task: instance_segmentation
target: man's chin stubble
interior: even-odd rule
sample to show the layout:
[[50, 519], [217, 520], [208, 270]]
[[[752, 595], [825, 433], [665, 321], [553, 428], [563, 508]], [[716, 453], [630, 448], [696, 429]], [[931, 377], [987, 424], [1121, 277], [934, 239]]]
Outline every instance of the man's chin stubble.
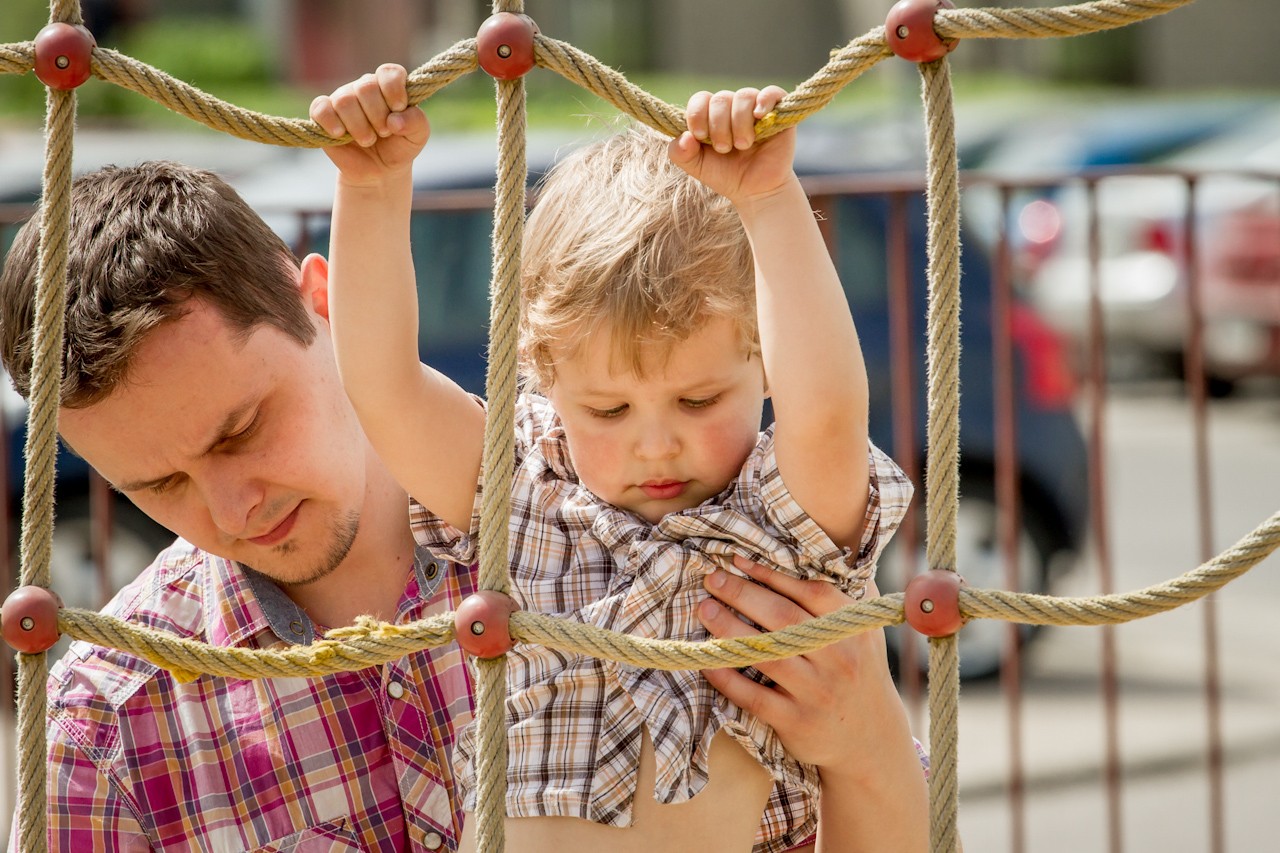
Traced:
[[[353, 511], [334, 525], [334, 535], [329, 548], [320, 562], [310, 574], [299, 579], [280, 582], [282, 586], [292, 587], [303, 586], [317, 582], [329, 576], [342, 565], [353, 545], [358, 532], [360, 519], [359, 513]], [[276, 548], [276, 554], [287, 561], [299, 551], [298, 543], [291, 541], [287, 541]]]

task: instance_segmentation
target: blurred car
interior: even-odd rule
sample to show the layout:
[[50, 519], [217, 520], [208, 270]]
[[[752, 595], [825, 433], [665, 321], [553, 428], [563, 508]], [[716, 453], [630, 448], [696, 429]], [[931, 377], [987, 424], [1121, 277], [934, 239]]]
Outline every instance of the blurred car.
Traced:
[[[907, 192], [908, 249], [915, 260], [906, 298], [918, 325], [913, 343], [915, 447], [895, 447], [892, 428], [891, 347], [886, 251], [891, 231], [888, 196], [858, 191], [820, 192], [819, 186], [855, 173], [870, 181], [896, 167], [919, 171], [919, 163], [884, 157], [885, 145], [872, 143], [885, 129], [863, 124], [854, 140], [828, 126], [801, 127], [796, 164], [823, 218], [858, 329], [870, 377], [872, 437], [905, 465], [909, 454], [917, 471], [924, 471], [924, 404], [925, 226], [923, 194], [917, 189]], [[415, 165], [416, 209], [410, 228], [418, 284], [422, 357], [474, 393], [485, 392], [493, 164], [497, 151], [492, 139], [451, 139], [442, 133]], [[1059, 338], [1027, 305], [1014, 302], [1012, 342], [1020, 502], [1020, 589], [1047, 593], [1053, 577], [1073, 564], [1084, 539], [1088, 506], [1086, 448], [1072, 410], [1075, 385]], [[1005, 587], [1005, 563], [997, 536], [994, 362], [989, 263], [985, 255], [966, 240], [963, 261], [964, 316], [960, 434], [962, 477], [958, 538], [960, 572], [976, 587]], [[290, 173], [275, 169], [258, 181], [241, 181], [237, 189], [300, 251], [326, 251], [334, 172], [324, 157], [301, 154]], [[961, 634], [961, 673], [969, 679], [997, 672], [1008, 648], [1005, 624], [979, 620]], [[592, 136], [574, 138], [559, 134], [530, 137], [530, 185], [559, 155]], [[881, 562], [880, 587], [885, 593], [901, 589], [914, 556], [907, 549], [924, 545], [897, 539]], [[923, 485], [918, 483], [917, 506], [923, 507]], [[878, 159], [868, 166], [865, 155], [873, 151]], [[894, 646], [902, 639], [897, 629], [891, 632]]]
[[[1151, 165], [1165, 174], [1119, 175], [1098, 180], [1096, 200], [1100, 239], [1099, 289], [1108, 348], [1164, 370], [1182, 372], [1190, 326], [1189, 287], [1186, 263], [1186, 213], [1192, 197], [1188, 175], [1195, 178], [1195, 220], [1198, 280], [1204, 324], [1204, 372], [1210, 394], [1227, 395], [1239, 380], [1253, 376], [1280, 376], [1280, 177], [1280, 107], [1272, 106], [1196, 145], [1189, 146]], [[1087, 333], [1090, 270], [1087, 237], [1088, 200], [1083, 185], [1065, 187], [1053, 204], [1062, 228], [1048, 244], [1045, 259], [1028, 278], [1028, 295], [1055, 326], [1079, 342]]]

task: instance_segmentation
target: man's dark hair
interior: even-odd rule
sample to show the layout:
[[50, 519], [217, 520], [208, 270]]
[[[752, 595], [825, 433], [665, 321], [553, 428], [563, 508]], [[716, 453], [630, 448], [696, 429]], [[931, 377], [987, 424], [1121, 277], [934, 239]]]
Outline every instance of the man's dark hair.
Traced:
[[[62, 406], [86, 407], [106, 398], [127, 375], [132, 357], [141, 341], [157, 326], [185, 315], [190, 298], [212, 306], [236, 331], [245, 334], [262, 325], [276, 327], [304, 345], [311, 344], [316, 332], [297, 286], [297, 263], [284, 241], [216, 174], [159, 160], [131, 167], [106, 167], [73, 181], [66, 308], [64, 376], [60, 396]], [[17, 235], [0, 278], [0, 357], [18, 392], [27, 397], [30, 389], [41, 214], [40, 209]]]

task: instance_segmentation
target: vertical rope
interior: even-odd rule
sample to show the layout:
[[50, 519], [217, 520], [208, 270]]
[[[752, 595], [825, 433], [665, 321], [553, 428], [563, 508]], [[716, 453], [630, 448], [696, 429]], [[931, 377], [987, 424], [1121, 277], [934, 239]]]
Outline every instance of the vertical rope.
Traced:
[[[927, 247], [929, 288], [927, 326], [928, 436], [926, 506], [926, 556], [929, 569], [956, 570], [956, 527], [959, 469], [959, 351], [960, 295], [959, 186], [951, 87], [946, 59], [920, 65], [926, 126], [929, 134], [927, 156], [929, 221]], [[957, 760], [959, 671], [955, 636], [930, 640], [929, 702], [930, 716], [930, 748], [934, 768], [930, 788], [931, 839], [934, 853], [955, 853], [958, 849], [957, 813], [958, 809]]]
[[[516, 353], [519, 300], [519, 273], [524, 219], [527, 172], [525, 134], [525, 90], [523, 78], [496, 81], [497, 116], [499, 136], [492, 257], [490, 344], [486, 382], [487, 411], [483, 465], [486, 487], [483, 493], [479, 531], [479, 588], [509, 593], [508, 545], [509, 483], [513, 473], [514, 415], [517, 369]], [[502, 853], [505, 845], [504, 829], [507, 752], [505, 720], [506, 657], [478, 661], [476, 699], [478, 719], [477, 780], [477, 837], [479, 849], [488, 853]], [[494, 12], [523, 12], [523, 0], [494, 0]]]
[[[25, 459], [23, 509], [20, 551], [20, 584], [49, 587], [54, 507], [58, 409], [62, 372], [66, 272], [68, 252], [72, 155], [76, 105], [75, 91], [46, 90], [46, 153], [42, 184], [42, 214], [33, 338], [33, 358]], [[46, 688], [48, 665], [46, 654], [17, 654], [17, 729], [18, 767], [17, 844], [23, 853], [47, 849]], [[78, 1], [52, 0], [49, 22], [83, 23]]]

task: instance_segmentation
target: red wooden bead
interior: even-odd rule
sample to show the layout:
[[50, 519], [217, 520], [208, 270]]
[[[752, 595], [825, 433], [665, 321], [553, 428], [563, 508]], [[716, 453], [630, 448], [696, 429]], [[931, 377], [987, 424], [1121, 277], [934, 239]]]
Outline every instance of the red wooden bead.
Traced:
[[45, 85], [57, 90], [71, 90], [83, 84], [91, 75], [91, 54], [97, 43], [94, 37], [85, 26], [63, 23], [52, 23], [43, 28], [34, 40], [34, 73]]
[[955, 572], [944, 570], [932, 570], [917, 575], [907, 583], [904, 596], [904, 619], [918, 632], [929, 637], [946, 637], [958, 633], [964, 622], [959, 607], [959, 591], [964, 582], [963, 578]]
[[526, 15], [507, 12], [499, 12], [489, 17], [480, 27], [477, 33], [477, 62], [485, 71], [496, 79], [507, 80], [518, 79], [535, 66], [534, 37], [538, 30], [536, 24]]
[[499, 657], [511, 649], [515, 643], [510, 637], [509, 616], [518, 609], [513, 599], [497, 591], [480, 591], [469, 596], [459, 605], [454, 614], [455, 636], [460, 646], [471, 655], [482, 659]]
[[0, 607], [0, 633], [8, 644], [18, 651], [33, 654], [42, 653], [54, 645], [60, 636], [57, 624], [58, 611], [63, 607], [60, 598], [52, 591], [43, 587], [28, 585], [14, 590]]
[[887, 42], [895, 54], [909, 61], [917, 63], [931, 62], [941, 58], [953, 50], [958, 44], [958, 39], [945, 42], [934, 31], [933, 20], [938, 9], [956, 8], [951, 0], [901, 0], [891, 8], [886, 20], [885, 33]]

